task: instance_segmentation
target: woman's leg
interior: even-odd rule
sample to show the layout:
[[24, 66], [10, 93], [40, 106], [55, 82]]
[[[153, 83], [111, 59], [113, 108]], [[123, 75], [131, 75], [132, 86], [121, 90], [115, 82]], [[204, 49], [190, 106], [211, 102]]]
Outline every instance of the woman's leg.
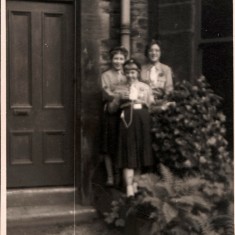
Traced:
[[126, 193], [127, 197], [135, 196], [134, 195], [133, 183], [134, 177], [134, 169], [125, 168], [124, 170], [123, 168], [123, 175], [126, 186]]
[[134, 178], [133, 183], [134, 194], [136, 194], [138, 191], [138, 182], [137, 184], [138, 178], [139, 178], [141, 173], [140, 170], [135, 170]]
[[106, 185], [111, 186], [115, 185], [114, 184], [113, 174], [112, 161], [109, 155], [105, 155], [104, 157], [105, 161], [105, 165], [107, 174], [107, 180]]

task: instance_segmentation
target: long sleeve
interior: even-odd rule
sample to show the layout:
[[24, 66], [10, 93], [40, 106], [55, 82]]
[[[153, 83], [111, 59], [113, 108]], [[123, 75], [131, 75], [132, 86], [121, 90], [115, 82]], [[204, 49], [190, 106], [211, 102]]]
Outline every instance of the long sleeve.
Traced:
[[105, 73], [103, 73], [101, 77], [102, 88], [102, 92], [103, 100], [106, 101], [112, 101], [114, 97], [114, 93], [112, 91], [109, 75], [107, 72]]
[[165, 71], [166, 81], [165, 88], [165, 92], [168, 93], [172, 91], [173, 89], [173, 82], [172, 75], [172, 71], [170, 67], [168, 67]]

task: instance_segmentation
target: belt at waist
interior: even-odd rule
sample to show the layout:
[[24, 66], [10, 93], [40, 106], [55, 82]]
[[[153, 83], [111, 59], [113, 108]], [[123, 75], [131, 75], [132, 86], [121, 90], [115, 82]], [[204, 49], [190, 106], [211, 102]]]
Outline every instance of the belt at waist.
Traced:
[[122, 104], [120, 107], [123, 109], [129, 107], [131, 107], [132, 105], [133, 109], [142, 109], [148, 107], [144, 104], [140, 103], [135, 103], [127, 102], [129, 103]]

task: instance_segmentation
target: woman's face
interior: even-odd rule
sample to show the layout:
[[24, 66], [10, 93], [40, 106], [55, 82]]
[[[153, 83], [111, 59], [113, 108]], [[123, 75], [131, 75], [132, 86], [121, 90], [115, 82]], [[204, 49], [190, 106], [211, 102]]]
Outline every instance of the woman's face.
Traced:
[[125, 72], [126, 78], [129, 80], [127, 81], [133, 82], [137, 80], [138, 80], [139, 72], [136, 70], [126, 70]]
[[159, 46], [157, 44], [153, 44], [150, 48], [148, 52], [148, 56], [149, 60], [153, 63], [155, 63], [159, 61], [161, 55], [161, 51]]
[[117, 70], [121, 70], [123, 65], [125, 61], [125, 56], [123, 54], [117, 53], [119, 54], [115, 54], [112, 58], [112, 64], [113, 68]]

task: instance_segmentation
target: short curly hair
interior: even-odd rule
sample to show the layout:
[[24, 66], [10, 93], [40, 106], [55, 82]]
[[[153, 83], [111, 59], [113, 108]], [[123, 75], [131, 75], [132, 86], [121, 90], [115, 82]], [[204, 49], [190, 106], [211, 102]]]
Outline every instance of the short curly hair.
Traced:
[[114, 55], [119, 53], [123, 54], [126, 59], [128, 55], [128, 50], [123, 46], [119, 46], [117, 47], [112, 48], [109, 52], [110, 56], [110, 59], [112, 59]]
[[146, 45], [145, 52], [145, 56], [148, 57], [148, 53], [150, 48], [151, 48], [151, 46], [156, 44], [157, 45], [161, 48], [161, 42], [159, 40], [153, 39]]

